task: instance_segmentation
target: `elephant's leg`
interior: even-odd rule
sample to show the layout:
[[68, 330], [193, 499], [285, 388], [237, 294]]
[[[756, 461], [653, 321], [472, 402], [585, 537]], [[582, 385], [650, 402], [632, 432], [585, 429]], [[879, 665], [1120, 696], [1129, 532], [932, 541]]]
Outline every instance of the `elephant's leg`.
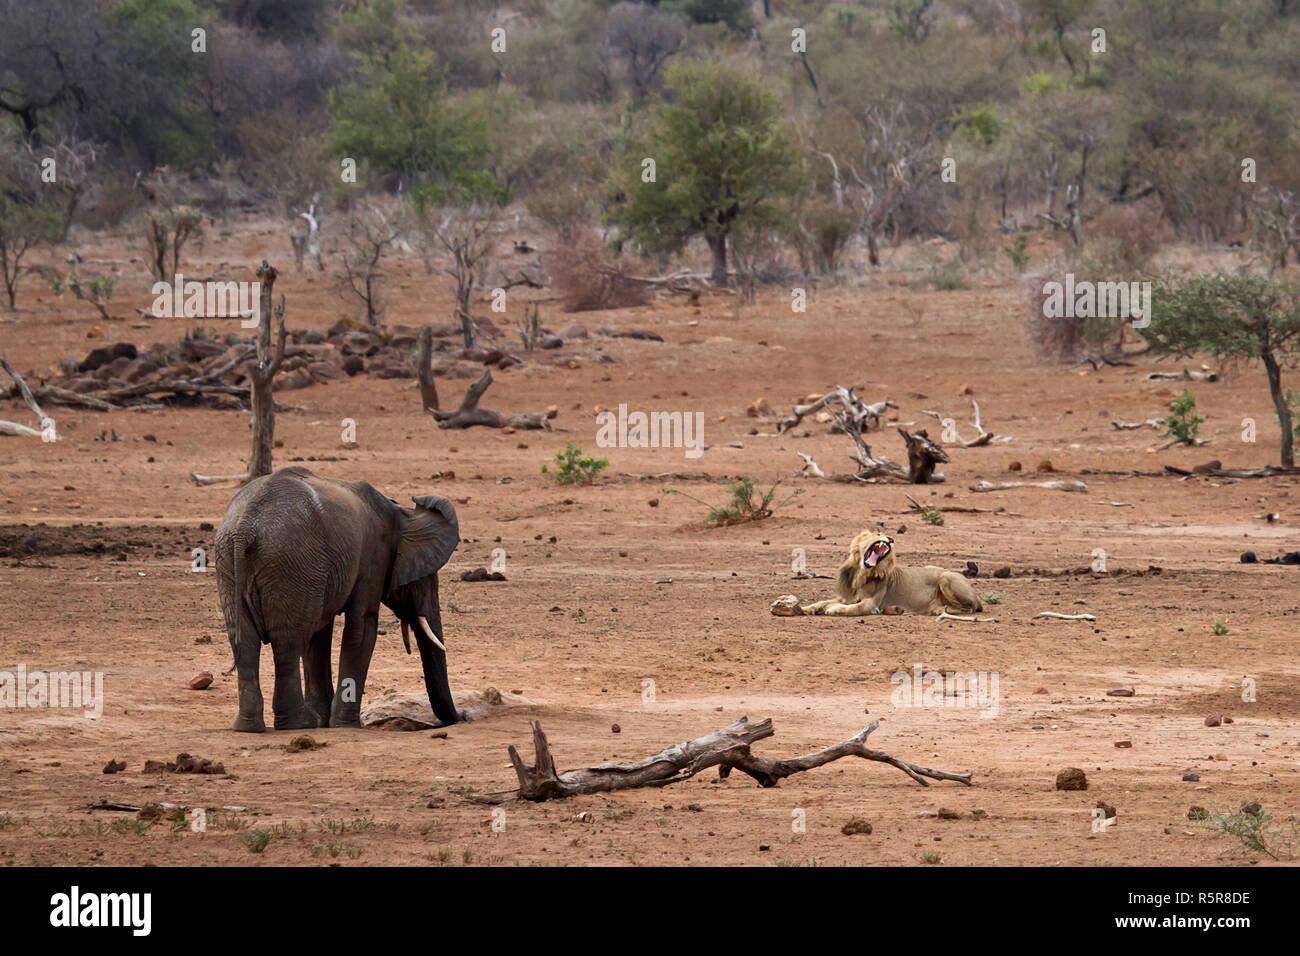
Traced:
[[275, 685], [272, 703], [275, 729], [307, 729], [316, 727], [315, 717], [307, 708], [303, 695], [300, 665], [306, 641], [295, 635], [272, 635], [271, 642], [275, 667]]
[[317, 727], [328, 727], [331, 704], [334, 693], [331, 661], [333, 624], [332, 620], [310, 638], [304, 657], [304, 671], [307, 707], [314, 714]]
[[338, 686], [331, 709], [329, 723], [331, 727], [359, 727], [361, 701], [369, 666], [377, 638], [378, 609], [370, 610], [349, 608], [346, 613], [340, 657]]
[[239, 702], [239, 714], [232, 728], [237, 731], [261, 733], [266, 730], [263, 711], [264, 702], [260, 687], [259, 671], [260, 667], [261, 636], [246, 609], [241, 608], [236, 633], [229, 635], [236, 664]]

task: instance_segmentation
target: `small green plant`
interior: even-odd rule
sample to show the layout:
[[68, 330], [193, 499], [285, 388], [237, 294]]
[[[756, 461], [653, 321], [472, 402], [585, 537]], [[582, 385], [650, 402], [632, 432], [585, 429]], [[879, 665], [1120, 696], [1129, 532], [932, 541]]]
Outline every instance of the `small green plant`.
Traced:
[[785, 504], [801, 493], [802, 489], [797, 490], [781, 502], [774, 504], [777, 489], [780, 484], [779, 478], [767, 492], [759, 492], [753, 478], [746, 476], [738, 480], [728, 480], [728, 499], [720, 506], [714, 506], [700, 499], [679, 490], [668, 488], [663, 489], [665, 494], [680, 494], [710, 509], [704, 520], [705, 525], [724, 526], [760, 520], [770, 517], [777, 506]]
[[1300, 847], [1300, 822], [1293, 816], [1288, 816], [1285, 822], [1273, 827], [1274, 814], [1256, 804], [1247, 804], [1236, 812], [1210, 811], [1200, 823], [1208, 830], [1207, 839], [1236, 838], [1245, 849], [1263, 853], [1276, 860], [1290, 860], [1295, 858]]
[[258, 828], [243, 835], [241, 839], [250, 851], [255, 854], [259, 854], [263, 852], [269, 844], [272, 835], [270, 830]]
[[1196, 444], [1199, 424], [1204, 423], [1204, 419], [1194, 414], [1196, 407], [1196, 399], [1194, 394], [1189, 388], [1170, 404], [1171, 414], [1163, 421], [1168, 430], [1168, 436], [1181, 443], [1188, 444]]
[[1216, 619], [1213, 630], [1214, 635], [1219, 636], [1223, 636], [1229, 634], [1229, 628], [1220, 620]]
[[66, 278], [55, 276], [51, 282], [51, 290], [60, 297], [66, 292], [71, 292], [75, 298], [93, 305], [100, 313], [103, 319], [110, 321], [114, 318], [107, 310], [105, 303], [112, 300], [115, 289], [115, 280], [107, 276], [93, 276], [87, 282], [83, 282], [77, 271], [78, 257], [69, 258], [70, 270]]
[[583, 609], [579, 608], [574, 614], [575, 623], [582, 624], [588, 623], [588, 619]]
[[1010, 245], [1003, 246], [1001, 251], [1010, 259], [1013, 266], [1017, 272], [1023, 272], [1028, 263], [1027, 247], [1029, 238], [1027, 233], [1019, 231]]
[[941, 862], [942, 854], [937, 851], [927, 851], [922, 856], [922, 861], [927, 864], [936, 864]]
[[546, 465], [541, 466], [541, 473], [550, 477], [558, 484], [573, 485], [590, 485], [609, 464], [609, 460], [605, 458], [598, 459], [586, 455], [570, 441], [566, 441], [565, 449], [555, 454], [555, 467], [553, 471]]
[[925, 523], [936, 526], [943, 526], [945, 522], [944, 516], [938, 508], [925, 507], [920, 512], [921, 518]]
[[996, 592], [990, 592], [983, 596], [983, 603], [991, 605], [999, 605], [1003, 603], [1003, 597]]
[[926, 282], [933, 291], [959, 291], [967, 288], [966, 276], [959, 260], [955, 259], [942, 265], [931, 267]]

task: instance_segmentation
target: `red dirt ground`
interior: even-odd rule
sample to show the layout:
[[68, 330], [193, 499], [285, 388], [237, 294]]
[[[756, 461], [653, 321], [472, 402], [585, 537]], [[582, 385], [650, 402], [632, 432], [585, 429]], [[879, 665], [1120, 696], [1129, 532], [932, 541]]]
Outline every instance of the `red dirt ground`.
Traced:
[[[0, 862], [7, 864], [895, 864], [1098, 865], [1271, 863], [1187, 821], [1189, 806], [1231, 811], [1255, 799], [1282, 819], [1299, 809], [1300, 697], [1295, 649], [1298, 567], [1238, 563], [1244, 549], [1270, 556], [1297, 549], [1295, 481], [1131, 476], [1218, 458], [1229, 468], [1274, 463], [1278, 435], [1262, 372], [1248, 367], [1195, 388], [1210, 446], [1154, 452], [1154, 430], [1116, 431], [1109, 422], [1161, 416], [1182, 383], [1147, 380], [1153, 361], [1098, 372], [1042, 365], [1028, 348], [1018, 283], [997, 277], [956, 292], [930, 292], [889, 271], [860, 288], [816, 291], [803, 315], [777, 294], [740, 308], [724, 297], [543, 321], [657, 329], [665, 343], [596, 338], [499, 374], [483, 405], [511, 412], [559, 405], [555, 433], [442, 432], [419, 410], [414, 382], [357, 379], [281, 394], [276, 466], [302, 461], [320, 474], [365, 479], [397, 500], [435, 491], [455, 501], [465, 539], [446, 570], [443, 589], [453, 690], [515, 690], [529, 701], [435, 737], [429, 732], [314, 730], [324, 749], [287, 753], [291, 733], [235, 734], [236, 689], [212, 574], [191, 573], [191, 547], [209, 546], [234, 486], [195, 487], [188, 474], [240, 471], [247, 448], [247, 414], [201, 410], [102, 413], [51, 407], [63, 440], [0, 439], [0, 537], [36, 535], [37, 553], [0, 560], [0, 670], [102, 670], [107, 701], [98, 720], [67, 710], [0, 709]], [[512, 788], [508, 744], [532, 758], [528, 720], [540, 720], [561, 768], [634, 760], [746, 715], [773, 718], [777, 734], [754, 747], [763, 756], [795, 756], [843, 740], [878, 718], [871, 744], [912, 762], [974, 775], [974, 784], [917, 785], [888, 765], [847, 758], [765, 789], [708, 771], [672, 787], [505, 806], [504, 830], [463, 794]], [[784, 415], [794, 398], [858, 380], [867, 399], [894, 398], [899, 421], [939, 427], [921, 411], [938, 408], [970, 436], [968, 385], [989, 429], [1014, 436], [1011, 443], [951, 451], [945, 485], [917, 487], [791, 479], [806, 451], [828, 471], [848, 471], [848, 441], [811, 421], [786, 437], [744, 411], [759, 396]], [[809, 571], [833, 575], [853, 534], [871, 524], [895, 532], [902, 563], [979, 564], [978, 593], [1002, 595], [993, 624], [905, 617], [777, 619], [767, 609], [777, 595], [830, 596], [832, 580], [791, 580], [791, 552], [805, 549]], [[0, 325], [1, 350], [24, 372], [118, 339], [144, 344], [179, 338], [185, 322], [114, 323], [92, 342], [93, 310], [43, 292], [32, 276], [15, 317]], [[594, 408], [704, 412], [706, 453], [690, 460], [679, 450], [596, 449]], [[913, 666], [999, 673], [999, 710], [892, 707], [890, 674]], [[666, 486], [720, 503], [726, 477], [740, 474], [803, 491], [761, 523], [705, 530], [704, 508]], [[389, 323], [446, 322], [451, 300], [445, 285], [406, 261], [394, 268]], [[192, 272], [284, 254], [282, 228], [254, 222], [209, 238]], [[287, 293], [289, 327], [327, 328], [345, 311], [325, 276], [284, 274], [275, 289]], [[209, 820], [207, 833], [135, 824], [134, 814], [86, 810], [97, 801], [245, 807]], [[385, 610], [368, 689], [421, 693], [421, 676]], [[593, 487], [556, 487], [538, 472], [566, 440], [612, 460]], [[971, 493], [975, 481], [1029, 478], [1047, 457], [1061, 474], [1088, 482], [1086, 495], [1034, 489]], [[82, 255], [116, 259], [134, 291], [113, 304], [122, 315], [151, 302], [142, 266], [104, 236]], [[143, 775], [145, 759], [170, 760], [183, 751], [225, 763], [228, 776]], [[494, 547], [507, 550], [507, 583], [462, 583], [460, 571], [489, 564]], [[949, 513], [940, 528], [909, 512], [908, 494], [928, 505], [1006, 510], [1002, 513]], [[906, 457], [892, 426], [871, 438], [878, 455]], [[1055, 791], [1058, 770], [1084, 769], [1088, 791]], [[1093, 833], [1091, 811], [1101, 799], [1119, 810], [1106, 832]], [[1033, 620], [1041, 610], [1095, 613], [1097, 623]], [[1100, 547], [1108, 574], [1031, 573], [1087, 567]], [[187, 690], [189, 677], [204, 669], [219, 675], [207, 691]], [[357, 421], [357, 449], [340, 445], [341, 419]], [[711, 481], [636, 478], [665, 471], [708, 475]], [[872, 821], [872, 835], [840, 833], [855, 815]], [[254, 857], [245, 836], [272, 829], [265, 851]], [[1244, 416], [1258, 422], [1258, 443], [1240, 441]], [[27, 423], [31, 413], [9, 402], [0, 417]], [[440, 381], [445, 402], [468, 382]], [[1105, 695], [1119, 684], [1136, 688], [1131, 699]], [[126, 772], [103, 775], [110, 758], [126, 761]], [[655, 700], [642, 702], [643, 680], [655, 681]], [[1206, 727], [1211, 712], [1234, 722]], [[1247, 678], [1258, 700], [1241, 700]]]

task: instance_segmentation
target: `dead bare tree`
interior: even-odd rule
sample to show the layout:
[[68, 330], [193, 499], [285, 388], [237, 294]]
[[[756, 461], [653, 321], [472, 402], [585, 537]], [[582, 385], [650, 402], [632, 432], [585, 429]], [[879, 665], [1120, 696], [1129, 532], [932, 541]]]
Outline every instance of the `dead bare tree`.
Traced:
[[438, 205], [433, 201], [422, 201], [418, 195], [413, 211], [417, 224], [415, 232], [427, 265], [432, 263], [431, 249], [439, 249], [450, 257], [450, 264], [441, 269], [456, 282], [456, 317], [461, 326], [464, 348], [474, 348], [476, 343], [476, 329], [470, 310], [471, 297], [475, 286], [480, 284], [490, 265], [497, 237], [497, 224], [500, 207], [490, 196], [482, 197], [467, 192], [459, 196], [462, 201], [453, 205]]
[[777, 429], [781, 433], [794, 427], [806, 415], [823, 408], [832, 415], [833, 430], [846, 434], [855, 445], [851, 459], [859, 465], [856, 474], [849, 476], [827, 475], [809, 455], [795, 452], [805, 462], [799, 474], [839, 481], [862, 481], [880, 479], [922, 484], [943, 482], [944, 476], [934, 472], [935, 465], [949, 460], [943, 449], [929, 438], [924, 429], [911, 434], [901, 427], [897, 429], [907, 447], [909, 458], [908, 467], [874, 455], [862, 436], [863, 431], [888, 408], [898, 406], [888, 401], [868, 405], [854, 394], [854, 387], [846, 388], [839, 386], [811, 403], [795, 406], [793, 415], [782, 420]]
[[432, 346], [433, 330], [431, 326], [425, 326], [419, 335], [417, 348], [416, 367], [420, 390], [422, 408], [427, 411], [439, 410], [440, 405], [432, 367]]
[[960, 774], [923, 767], [866, 746], [866, 738], [879, 726], [876, 720], [851, 738], [807, 755], [779, 760], [753, 756], [750, 745], [776, 734], [770, 717], [752, 724], [744, 716], [731, 725], [704, 736], [673, 745], [644, 760], [629, 764], [605, 764], [558, 773], [546, 736], [538, 721], [530, 721], [535, 751], [535, 765], [526, 766], [513, 744], [507, 750], [519, 782], [519, 789], [470, 797], [477, 803], [499, 804], [517, 800], [544, 801], [578, 795], [648, 787], [663, 787], [686, 780], [715, 765], [724, 779], [734, 768], [754, 779], [761, 788], [775, 787], [784, 778], [816, 768], [848, 756], [886, 763], [902, 771], [923, 787], [929, 785], [926, 778], [952, 781], [971, 786], [971, 773]]
[[249, 368], [251, 387], [252, 432], [247, 477], [254, 478], [271, 474], [275, 423], [275, 413], [272, 383], [283, 362], [287, 335], [285, 324], [285, 306], [283, 293], [279, 304], [274, 311], [277, 333], [274, 351], [271, 344], [272, 292], [278, 273], [265, 259], [256, 274], [261, 284], [256, 364]]
[[932, 125], [922, 123], [919, 130], [913, 129], [904, 104], [900, 102], [892, 107], [873, 105], [859, 111], [856, 117], [861, 148], [859, 156], [846, 164], [858, 188], [848, 191], [861, 217], [862, 228], [867, 240], [870, 265], [879, 266], [879, 238], [888, 228], [898, 229], [900, 214], [916, 193], [940, 173], [939, 164], [933, 161]]
[[478, 408], [478, 403], [493, 381], [491, 371], [485, 371], [482, 377], [468, 388], [460, 407], [451, 412], [425, 407], [443, 429], [461, 429], [477, 426], [496, 428], [508, 427], [523, 430], [551, 430], [549, 420], [558, 414], [554, 407], [542, 412], [524, 413], [508, 416], [492, 410]]
[[297, 228], [296, 221], [291, 230], [290, 237], [294, 252], [296, 272], [301, 272], [304, 256], [308, 252], [312, 255], [317, 272], [323, 272], [320, 241], [320, 222], [317, 211], [319, 200], [319, 193], [313, 195], [307, 209], [299, 212], [296, 218], [301, 219], [307, 224], [307, 234], [303, 235]]
[[338, 282], [337, 293], [343, 298], [349, 293], [358, 299], [364, 307], [367, 325], [377, 326], [384, 311], [380, 287], [385, 277], [380, 265], [383, 256], [401, 238], [401, 229], [395, 219], [374, 203], [366, 203], [363, 209], [350, 215], [347, 220], [345, 239], [346, 248], [342, 257], [344, 271]]

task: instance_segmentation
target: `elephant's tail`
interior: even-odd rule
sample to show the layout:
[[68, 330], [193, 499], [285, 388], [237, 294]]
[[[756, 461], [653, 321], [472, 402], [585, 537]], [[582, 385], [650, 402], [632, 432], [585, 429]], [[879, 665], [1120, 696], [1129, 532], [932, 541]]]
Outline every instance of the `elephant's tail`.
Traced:
[[241, 648], [245, 648], [245, 640], [250, 641], [255, 654], [260, 651], [259, 635], [245, 633], [253, 623], [260, 629], [260, 620], [255, 611], [246, 576], [245, 558], [247, 552], [253, 550], [255, 542], [245, 540], [242, 536], [236, 536], [232, 543], [231, 555], [233, 579], [233, 606], [231, 610], [235, 624], [235, 633], [232, 648], [233, 663], [227, 675], [234, 672], [239, 666]]

